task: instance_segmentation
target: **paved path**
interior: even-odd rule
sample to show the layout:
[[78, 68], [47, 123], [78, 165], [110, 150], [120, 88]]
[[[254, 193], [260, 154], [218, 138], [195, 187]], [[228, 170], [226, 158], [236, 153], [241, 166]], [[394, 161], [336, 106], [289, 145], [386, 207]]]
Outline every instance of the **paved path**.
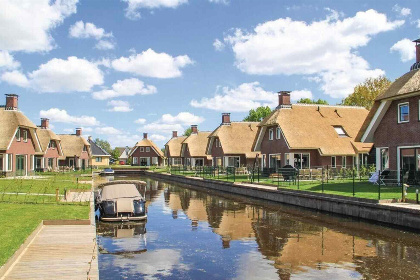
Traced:
[[44, 225], [38, 233], [12, 265], [0, 280], [19, 279], [98, 279], [97, 248], [96, 249], [95, 228], [91, 225]]
[[403, 208], [411, 209], [416, 210], [420, 210], [420, 204], [403, 203], [381, 203], [381, 205], [385, 205], [394, 207]]

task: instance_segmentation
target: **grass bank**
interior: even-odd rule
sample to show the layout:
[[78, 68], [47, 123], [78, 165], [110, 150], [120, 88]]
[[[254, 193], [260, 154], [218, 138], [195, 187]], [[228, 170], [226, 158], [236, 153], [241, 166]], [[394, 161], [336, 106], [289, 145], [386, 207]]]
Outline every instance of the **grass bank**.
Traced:
[[39, 224], [42, 220], [59, 219], [89, 219], [89, 205], [74, 205], [52, 204], [34, 204], [8, 203], [0, 202], [0, 266], [2, 266], [12, 255]]

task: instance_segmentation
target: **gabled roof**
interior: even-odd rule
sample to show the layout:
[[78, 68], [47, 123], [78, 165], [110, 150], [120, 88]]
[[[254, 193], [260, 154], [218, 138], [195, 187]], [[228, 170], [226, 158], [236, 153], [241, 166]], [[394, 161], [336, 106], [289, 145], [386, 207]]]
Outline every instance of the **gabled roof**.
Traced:
[[35, 144], [35, 152], [41, 152], [41, 148], [37, 138], [36, 131], [36, 125], [32, 122], [21, 112], [17, 110], [7, 110], [6, 111], [4, 107], [0, 107], [0, 150], [4, 150], [8, 149], [10, 143], [15, 135], [17, 128], [20, 127], [31, 128], [31, 135], [34, 140]]
[[206, 152], [207, 145], [208, 141], [208, 138], [211, 133], [212, 132], [208, 132], [200, 131], [197, 133], [193, 133], [185, 139], [182, 143], [184, 145], [188, 145], [189, 152], [191, 157], [207, 157]]
[[[186, 138], [187, 140], [187, 136], [180, 136], [178, 137], [174, 137], [169, 140], [165, 145], [165, 148], [169, 149], [172, 158], [173, 157], [180, 157], [181, 155], [181, 151], [182, 143]], [[206, 142], [207, 144], [207, 140], [206, 138]]]
[[224, 154], [245, 154], [249, 158], [255, 157], [257, 153], [252, 151], [252, 146], [257, 133], [258, 127], [257, 129], [258, 122], [232, 122], [229, 124], [222, 124], [209, 135], [209, 138], [214, 137], [218, 137], [221, 142]]
[[104, 156], [108, 157], [111, 155], [108, 153], [96, 144], [93, 140], [89, 139], [88, 138], [88, 142], [90, 145], [91, 151], [91, 155], [94, 156]]
[[[61, 140], [61, 144], [63, 151], [64, 156], [67, 157], [73, 157], [75, 156], [80, 157], [82, 152], [85, 145], [90, 146], [89, 142], [83, 137], [82, 136], [78, 136], [74, 134], [68, 135], [70, 134], [62, 134], [64, 135], [59, 135], [59, 136]], [[90, 156], [90, 149], [88, 149], [88, 152]]]
[[129, 149], [131, 148], [123, 147], [116, 147], [115, 149], [119, 150], [118, 151], [118, 156], [122, 156], [120, 155], [127, 149], [131, 150]]
[[61, 140], [51, 129], [39, 128], [38, 127], [37, 132], [38, 138], [43, 151], [43, 154], [45, 154], [48, 149], [49, 144], [51, 140], [53, 140], [57, 141], [57, 148], [60, 156], [61, 155], [63, 154], [60, 143]]
[[131, 150], [129, 154], [129, 157], [136, 149], [136, 148], [141, 146], [146, 147], [148, 146], [153, 148], [159, 156], [163, 158], [164, 156], [163, 152], [156, 146], [154, 142], [148, 139], [142, 139], [141, 141], [137, 142], [133, 148]]
[[[318, 149], [322, 155], [353, 155], [360, 151], [366, 151], [371, 149], [373, 144], [369, 143], [357, 144], [355, 138], [368, 114], [368, 110], [362, 107], [340, 106], [319, 105], [311, 104], [294, 104], [287, 108], [280, 108], [276, 110], [269, 116], [264, 119], [259, 125], [261, 127], [277, 125], [281, 128], [281, 130], [290, 149]], [[347, 136], [339, 136], [335, 129], [337, 126], [343, 128]], [[259, 151], [260, 143], [257, 142], [254, 149]]]
[[420, 70], [414, 70], [405, 74], [394, 81], [387, 90], [376, 98], [376, 101], [392, 98], [401, 97], [401, 96], [415, 92], [420, 91]]

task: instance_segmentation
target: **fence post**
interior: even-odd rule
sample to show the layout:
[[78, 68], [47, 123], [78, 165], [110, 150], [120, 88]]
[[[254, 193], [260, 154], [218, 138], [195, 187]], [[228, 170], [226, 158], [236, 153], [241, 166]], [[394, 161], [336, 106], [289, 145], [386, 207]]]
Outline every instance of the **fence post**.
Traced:
[[260, 172], [260, 168], [258, 168], [257, 173], [257, 181], [259, 184], [259, 177], [260, 173], [258, 172]]
[[233, 167], [233, 180], [235, 183], [236, 175], [236, 167]]
[[352, 173], [353, 173], [352, 179], [353, 183], [352, 181], [353, 185], [352, 183], [353, 187], [353, 198], [355, 195], [355, 171], [353, 167]]
[[297, 189], [299, 190], [300, 176], [300, 171], [298, 167], [297, 172]]
[[400, 180], [401, 190], [402, 198], [402, 202], [404, 202], [404, 189], [403, 174], [403, 170], [401, 167], [400, 172]]
[[59, 190], [60, 189], [56, 188], [56, 202], [60, 201], [59, 200]]
[[380, 177], [381, 175], [381, 171], [379, 168], [379, 177], [378, 192], [378, 200], [382, 199], [381, 198], [381, 181]]
[[278, 166], [276, 166], [276, 173], [277, 177], [276, 175], [277, 179], [278, 187], [279, 189], [279, 177]]
[[229, 179], [229, 173], [228, 175], [229, 171], [229, 167], [226, 167], [226, 172], [227, 182]]
[[324, 193], [324, 167], [322, 167], [322, 177], [321, 175], [322, 179], [322, 193]]
[[327, 184], [329, 181], [329, 165], [327, 165]]

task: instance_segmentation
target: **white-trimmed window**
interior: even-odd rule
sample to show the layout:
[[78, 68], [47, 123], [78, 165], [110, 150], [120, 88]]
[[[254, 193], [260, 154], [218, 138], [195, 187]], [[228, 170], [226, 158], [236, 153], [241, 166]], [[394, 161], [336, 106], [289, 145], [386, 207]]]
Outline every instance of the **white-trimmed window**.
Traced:
[[21, 135], [20, 128], [18, 128], [16, 134], [16, 139], [17, 141], [21, 141]]
[[144, 147], [140, 147], [140, 152], [144, 152]]
[[407, 102], [403, 103], [398, 104], [398, 123], [404, 123], [409, 122], [409, 103]]
[[28, 141], [28, 132], [29, 131], [25, 130], [23, 132], [23, 141], [26, 142]]
[[96, 157], [95, 160], [97, 162], [102, 162], [102, 157]]
[[34, 155], [30, 155], [30, 170], [34, 170]]
[[13, 161], [13, 154], [6, 154], [6, 171], [12, 171]]
[[219, 140], [217, 137], [215, 140], [215, 147], [219, 147]]
[[146, 147], [146, 152], [150, 152], [150, 147]]
[[271, 127], [271, 129], [269, 129], [269, 140], [273, 140], [274, 136], [274, 131]]
[[331, 156], [331, 168], [336, 168], [336, 156]]
[[182, 165], [182, 159], [180, 158], [173, 158], [172, 161], [172, 165]]
[[133, 164], [138, 164], [138, 158], [137, 157], [133, 157]]
[[343, 127], [341, 126], [334, 126], [334, 128], [337, 134], [341, 137], [346, 137], [348, 136]]
[[158, 165], [158, 157], [152, 157], [152, 165]]
[[346, 168], [347, 161], [346, 158], [347, 160], [346, 156], [342, 156], [342, 168]]
[[281, 139], [281, 131], [280, 127], [277, 127], [276, 130], [276, 139]]

